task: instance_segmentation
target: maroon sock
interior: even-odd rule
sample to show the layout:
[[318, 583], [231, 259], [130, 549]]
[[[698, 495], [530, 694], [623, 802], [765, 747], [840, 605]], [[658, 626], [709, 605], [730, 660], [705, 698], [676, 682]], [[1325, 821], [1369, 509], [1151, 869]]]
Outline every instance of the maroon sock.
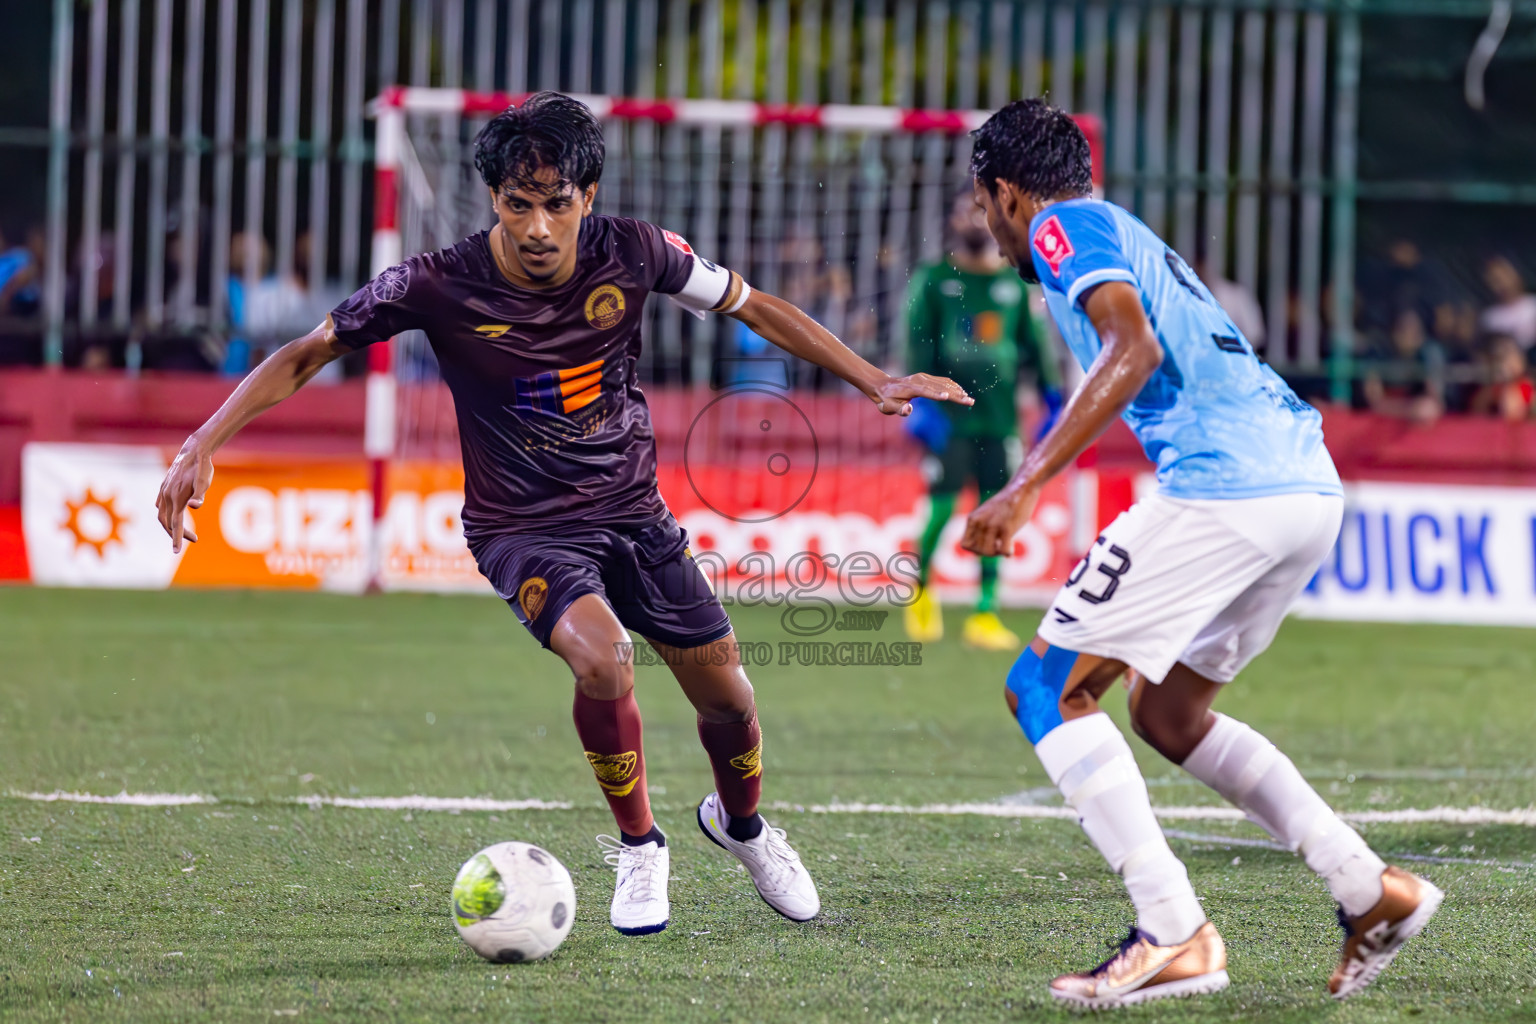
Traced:
[[732, 723], [710, 723], [698, 717], [698, 733], [711, 762], [721, 803], [731, 818], [752, 818], [756, 813], [761, 794], [762, 776], [761, 751], [761, 733], [754, 709], [747, 721]]
[[577, 689], [573, 710], [575, 726], [588, 760], [605, 795], [620, 830], [630, 836], [645, 836], [654, 825], [646, 788], [642, 738], [642, 720], [632, 690], [616, 700], [600, 700], [587, 696]]

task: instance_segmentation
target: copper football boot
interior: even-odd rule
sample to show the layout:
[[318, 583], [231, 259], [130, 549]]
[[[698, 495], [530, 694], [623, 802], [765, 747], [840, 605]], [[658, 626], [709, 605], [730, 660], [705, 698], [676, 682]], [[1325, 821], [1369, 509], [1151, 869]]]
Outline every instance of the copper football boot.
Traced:
[[1382, 876], [1383, 896], [1376, 906], [1363, 915], [1351, 919], [1340, 908], [1339, 919], [1345, 935], [1340, 961], [1329, 982], [1329, 989], [1334, 998], [1342, 1000], [1364, 989], [1391, 961], [1406, 942], [1419, 934], [1445, 898], [1443, 892], [1426, 880], [1396, 867], [1387, 867]]
[[1168, 946], [1156, 946], [1133, 927], [1115, 955], [1088, 974], [1069, 974], [1058, 977], [1051, 983], [1051, 993], [1057, 1000], [1091, 1008], [1104, 1008], [1134, 1004], [1157, 999], [1218, 992], [1228, 986], [1224, 943], [1214, 926], [1207, 920], [1186, 942]]

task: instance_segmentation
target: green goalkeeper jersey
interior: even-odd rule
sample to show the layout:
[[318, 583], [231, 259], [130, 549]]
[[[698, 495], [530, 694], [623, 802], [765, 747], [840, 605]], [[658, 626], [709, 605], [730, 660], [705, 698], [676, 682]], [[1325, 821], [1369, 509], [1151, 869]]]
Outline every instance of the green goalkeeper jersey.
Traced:
[[1043, 325], [1031, 310], [1027, 288], [1012, 268], [1004, 267], [990, 274], [961, 271], [947, 261], [921, 266], [910, 283], [908, 301], [908, 371], [930, 373], [954, 378], [976, 401], [970, 408], [941, 402], [956, 436], [1005, 438], [1017, 433], [1016, 383], [1021, 369], [1031, 369], [1040, 387], [1059, 387], [1059, 373], [1049, 354]]

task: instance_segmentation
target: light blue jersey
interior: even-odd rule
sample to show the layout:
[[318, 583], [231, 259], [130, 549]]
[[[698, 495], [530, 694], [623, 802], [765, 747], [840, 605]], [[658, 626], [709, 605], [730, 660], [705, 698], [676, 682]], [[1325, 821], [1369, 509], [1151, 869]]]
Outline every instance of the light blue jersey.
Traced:
[[1086, 370], [1097, 357], [1103, 344], [1080, 302], [1088, 288], [1109, 281], [1125, 281], [1138, 288], [1143, 308], [1164, 351], [1163, 361], [1123, 415], [1155, 466], [1163, 494], [1193, 499], [1236, 499], [1297, 492], [1342, 494], [1340, 479], [1323, 441], [1320, 413], [1300, 399], [1276, 373], [1257, 358], [1250, 344], [1183, 260], [1140, 220], [1112, 203], [1079, 198], [1049, 205], [1030, 225], [1032, 255], [1050, 311], [1072, 353]]

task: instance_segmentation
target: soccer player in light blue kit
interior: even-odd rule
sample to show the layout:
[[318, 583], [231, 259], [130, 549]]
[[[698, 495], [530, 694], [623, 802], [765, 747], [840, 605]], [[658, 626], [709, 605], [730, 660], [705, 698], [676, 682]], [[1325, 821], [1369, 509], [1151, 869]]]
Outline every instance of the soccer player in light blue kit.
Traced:
[[1114, 681], [1129, 670], [1131, 723], [1149, 744], [1236, 805], [1321, 875], [1338, 905], [1346, 940], [1328, 989], [1342, 999], [1364, 988], [1435, 912], [1443, 896], [1429, 881], [1383, 863], [1307, 784], [1290, 760], [1251, 727], [1209, 709], [1218, 691], [1270, 644], [1282, 619], [1337, 539], [1343, 490], [1320, 431], [1320, 416], [1267, 367], [1186, 263], [1134, 215], [1091, 197], [1090, 147], [1073, 119], [1036, 98], [1009, 104], [976, 131], [972, 162], [975, 196], [1001, 249], [1026, 281], [1042, 283], [1052, 317], [1087, 375], [1053, 427], [1005, 488], [971, 514], [962, 545], [982, 556], [1008, 554], [1048, 480], [1071, 464], [1119, 415], [1124, 417], [1157, 467], [1158, 490], [1111, 523], [1072, 572], [1007, 679], [1007, 703], [1090, 838], [1128, 887], [1138, 918], [1116, 955], [1091, 972], [1055, 978], [1053, 997], [1084, 1006], [1111, 1006], [1220, 990], [1228, 984], [1224, 946], [1160, 829], [1130, 747], [1097, 702]]

